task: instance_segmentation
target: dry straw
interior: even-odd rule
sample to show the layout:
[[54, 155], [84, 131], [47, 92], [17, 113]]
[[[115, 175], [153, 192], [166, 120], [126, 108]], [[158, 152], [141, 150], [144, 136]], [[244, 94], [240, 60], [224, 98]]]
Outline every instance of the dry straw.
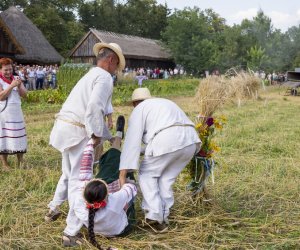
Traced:
[[206, 78], [200, 82], [198, 90], [196, 94], [196, 101], [200, 108], [199, 112], [201, 116], [209, 117], [213, 115], [214, 112], [227, 102], [232, 101], [237, 101], [239, 105], [242, 99], [246, 99], [253, 98], [257, 98], [257, 92], [260, 86], [260, 79], [254, 76], [252, 73], [243, 71], [237, 72], [233, 69], [229, 73], [224, 76], [210, 76]]

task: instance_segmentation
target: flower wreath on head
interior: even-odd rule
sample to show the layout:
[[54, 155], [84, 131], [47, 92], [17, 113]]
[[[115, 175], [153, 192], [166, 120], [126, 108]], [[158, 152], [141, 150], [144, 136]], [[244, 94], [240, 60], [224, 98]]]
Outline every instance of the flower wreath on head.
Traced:
[[[99, 202], [89, 203], [86, 201], [86, 208], [91, 209], [97, 209], [106, 207], [107, 203], [106, 201], [107, 195], [106, 196], [103, 200]], [[96, 181], [102, 183], [106, 186], [107, 192], [108, 195], [108, 187], [107, 183], [104, 180], [97, 178], [95, 179], [90, 180], [87, 184], [93, 181]]]

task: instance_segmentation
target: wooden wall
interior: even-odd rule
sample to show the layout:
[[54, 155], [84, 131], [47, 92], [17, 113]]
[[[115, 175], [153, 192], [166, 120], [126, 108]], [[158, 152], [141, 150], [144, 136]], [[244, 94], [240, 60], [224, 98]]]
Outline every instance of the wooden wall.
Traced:
[[16, 53], [16, 49], [12, 42], [11, 42], [9, 38], [4, 31], [0, 28], [0, 54], [14, 54]]
[[[90, 33], [85, 39], [78, 47], [73, 53], [70, 57], [71, 61], [74, 63], [89, 63], [95, 65], [96, 63], [96, 59], [94, 54], [93, 53], [93, 47], [95, 43], [101, 42], [91, 31]], [[133, 58], [128, 58], [125, 54], [126, 63], [126, 67], [131, 68], [137, 68], [141, 67], [148, 68], [154, 68], [158, 67], [163, 69], [174, 68], [175, 65], [173, 61], [167, 60], [149, 60]]]
[[98, 38], [92, 33], [89, 34], [89, 35], [82, 43], [74, 52], [71, 56], [71, 58], [74, 57], [89, 57], [94, 56], [93, 51], [93, 47], [95, 44], [96, 43], [100, 42]]

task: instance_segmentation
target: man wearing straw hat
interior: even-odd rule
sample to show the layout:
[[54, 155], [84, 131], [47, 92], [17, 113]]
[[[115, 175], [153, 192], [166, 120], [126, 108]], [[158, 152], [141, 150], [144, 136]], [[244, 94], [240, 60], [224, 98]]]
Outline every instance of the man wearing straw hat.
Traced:
[[[139, 170], [139, 183], [143, 196], [142, 207], [145, 213], [146, 225], [150, 226], [155, 232], [165, 232], [168, 228], [168, 217], [172, 206], [174, 202], [172, 187], [178, 175], [188, 163], [199, 149], [201, 142], [194, 127], [193, 123], [179, 107], [173, 102], [169, 100], [161, 98], [152, 98], [150, 92], [147, 88], [140, 88], [135, 90], [132, 95], [132, 101], [134, 109], [129, 119], [129, 123], [122, 152], [119, 170], [120, 170], [120, 184], [123, 185], [126, 180], [126, 174], [128, 170]], [[143, 161], [139, 165], [139, 158], [141, 150], [141, 143], [146, 144]]]
[[[56, 188], [55, 194], [52, 201], [47, 205], [50, 209], [48, 213], [45, 217], [45, 221], [52, 221], [57, 219], [60, 214], [59, 208], [64, 201], [68, 199], [70, 203], [70, 196], [76, 188], [79, 176], [80, 162], [85, 146], [92, 137], [94, 148], [103, 140], [112, 138], [104, 122], [104, 111], [106, 107], [111, 101], [113, 89], [113, 80], [111, 75], [117, 71], [123, 71], [125, 64], [125, 59], [118, 44], [112, 43], [96, 43], [93, 48], [97, 63], [95, 67], [82, 77], [74, 87], [62, 107], [60, 111], [56, 116], [56, 120], [50, 136], [50, 144], [62, 153], [62, 174]], [[69, 213], [72, 213], [72, 204], [68, 204], [70, 208]], [[65, 234], [72, 236], [72, 232], [65, 232]]]

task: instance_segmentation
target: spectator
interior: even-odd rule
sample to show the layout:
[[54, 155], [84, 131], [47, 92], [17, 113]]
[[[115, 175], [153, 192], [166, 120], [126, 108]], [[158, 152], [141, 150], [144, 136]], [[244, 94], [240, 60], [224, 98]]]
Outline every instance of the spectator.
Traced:
[[36, 88], [36, 72], [33, 67], [30, 67], [28, 70], [28, 81], [29, 85], [28, 89], [31, 90], [35, 90]]
[[36, 72], [37, 79], [36, 80], [36, 89], [43, 89], [43, 85], [45, 76], [45, 72], [43, 70], [41, 66], [38, 66], [38, 70]]

